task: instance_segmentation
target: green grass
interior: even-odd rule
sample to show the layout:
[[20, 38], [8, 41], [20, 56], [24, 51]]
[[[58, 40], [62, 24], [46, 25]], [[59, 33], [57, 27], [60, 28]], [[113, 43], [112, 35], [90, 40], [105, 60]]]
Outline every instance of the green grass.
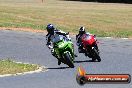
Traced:
[[37, 70], [38, 68], [38, 66], [37, 65], [27, 64], [20, 63], [16, 63], [11, 60], [7, 59], [8, 60], [0, 60], [0, 75], [7, 74], [13, 74], [26, 72], [31, 71]]
[[73, 1], [53, 0], [44, 0], [44, 3], [41, 3], [41, 0], [0, 0], [0, 27], [15, 27], [19, 28], [19, 27], [36, 29], [39, 30], [44, 30], [46, 26], [48, 23], [52, 23], [56, 25], [57, 27], [58, 28], [67, 31], [75, 33], [77, 33], [78, 29], [82, 25], [86, 27], [88, 31], [102, 37], [106, 36], [121, 37], [132, 37], [132, 6], [131, 4], [127, 4], [99, 3], [79, 2]]

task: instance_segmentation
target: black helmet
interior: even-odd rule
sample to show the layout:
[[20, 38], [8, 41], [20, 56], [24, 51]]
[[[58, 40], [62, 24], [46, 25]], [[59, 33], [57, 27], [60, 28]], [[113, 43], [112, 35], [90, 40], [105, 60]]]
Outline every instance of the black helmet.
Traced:
[[51, 34], [55, 33], [54, 32], [55, 27], [51, 24], [48, 24], [46, 28], [48, 33]]
[[80, 27], [79, 32], [79, 34], [83, 34], [87, 32], [85, 32], [85, 27], [81, 26], [83, 27]]

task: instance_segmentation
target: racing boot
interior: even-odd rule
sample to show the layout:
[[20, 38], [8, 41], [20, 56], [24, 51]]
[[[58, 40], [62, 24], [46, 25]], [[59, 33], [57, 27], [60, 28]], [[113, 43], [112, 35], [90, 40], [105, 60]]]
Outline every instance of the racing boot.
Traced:
[[84, 51], [83, 46], [81, 43], [78, 48], [78, 52], [81, 53], [85, 53], [85, 49]]
[[92, 58], [92, 56], [87, 52], [85, 52], [85, 56], [89, 56], [87, 57]]
[[58, 59], [58, 65], [62, 64], [61, 63], [60, 59], [59, 61]]
[[78, 52], [81, 53], [85, 53], [85, 50], [81, 48], [78, 48]]
[[76, 57], [78, 57], [78, 55], [76, 54], [73, 55]]
[[61, 63], [61, 62], [54, 51], [54, 49], [52, 49], [51, 52], [54, 57], [58, 59], [58, 65], [62, 64]]

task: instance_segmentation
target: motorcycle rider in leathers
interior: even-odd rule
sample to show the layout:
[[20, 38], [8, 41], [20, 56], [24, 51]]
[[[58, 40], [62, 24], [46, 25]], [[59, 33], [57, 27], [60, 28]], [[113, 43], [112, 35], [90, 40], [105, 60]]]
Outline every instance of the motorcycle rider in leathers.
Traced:
[[[84, 48], [83, 50], [83, 45], [81, 39], [83, 34], [93, 35], [88, 32], [86, 34], [85, 27], [83, 27], [83, 26], [79, 28], [79, 34], [77, 35], [76, 36], [77, 43], [76, 44], [78, 47], [78, 52], [81, 53], [85, 53], [86, 56], [86, 54]], [[97, 44], [94, 46], [96, 48], [99, 53], [99, 50]], [[95, 36], [95, 35], [94, 34], [94, 36]], [[96, 38], [95, 39], [96, 41]]]
[[[68, 40], [71, 40], [71, 38], [69, 38], [69, 32], [67, 33], [62, 31], [55, 28], [53, 24], [48, 24], [46, 28], [48, 33], [47, 34], [46, 36], [47, 40], [47, 44], [46, 44], [50, 49], [52, 47], [51, 42], [51, 38], [54, 37], [55, 34], [61, 35], [65, 36]], [[51, 51], [51, 52], [53, 56], [57, 58], [56, 54], [55, 53], [53, 48]], [[61, 63], [61, 62], [58, 58], [58, 65], [62, 64]]]

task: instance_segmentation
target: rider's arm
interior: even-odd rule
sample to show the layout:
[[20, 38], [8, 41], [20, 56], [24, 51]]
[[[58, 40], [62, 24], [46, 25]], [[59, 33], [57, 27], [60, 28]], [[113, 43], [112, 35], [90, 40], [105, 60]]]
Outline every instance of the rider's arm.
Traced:
[[78, 38], [79, 34], [76, 35], [76, 40], [78, 40]]
[[79, 35], [76, 35], [76, 42], [77, 40], [76, 44], [78, 47], [81, 43], [81, 35], [77, 34]]
[[48, 34], [50, 33], [46, 34], [46, 40], [48, 40], [48, 38], [50, 34]]
[[69, 34], [61, 31], [57, 31], [56, 34], [63, 35], [64, 36]]
[[46, 36], [46, 38], [51, 34], [47, 33]]
[[51, 37], [50, 33], [47, 37], [47, 45], [50, 45]]

